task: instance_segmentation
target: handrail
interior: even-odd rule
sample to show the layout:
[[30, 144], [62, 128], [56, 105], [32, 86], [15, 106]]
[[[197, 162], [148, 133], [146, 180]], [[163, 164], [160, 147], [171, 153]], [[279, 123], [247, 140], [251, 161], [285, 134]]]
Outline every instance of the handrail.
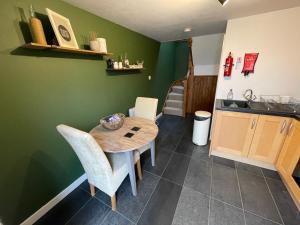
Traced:
[[188, 39], [189, 55], [188, 68], [189, 74], [187, 78], [187, 99], [186, 112], [191, 113], [192, 111], [193, 94], [194, 80], [194, 65], [193, 61], [192, 46], [192, 38], [190, 38]]
[[183, 116], [186, 117], [187, 102], [187, 80], [185, 80], [187, 79], [183, 80], [184, 93], [183, 108]]

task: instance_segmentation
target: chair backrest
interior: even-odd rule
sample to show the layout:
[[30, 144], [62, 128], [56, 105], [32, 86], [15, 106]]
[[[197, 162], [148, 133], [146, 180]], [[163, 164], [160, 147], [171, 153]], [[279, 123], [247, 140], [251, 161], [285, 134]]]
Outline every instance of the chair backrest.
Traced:
[[156, 116], [157, 110], [158, 99], [153, 98], [139, 97], [136, 99], [134, 115], [137, 117], [141, 117], [147, 119], [153, 120], [154, 121], [156, 120]]
[[111, 177], [112, 173], [112, 169], [110, 164], [105, 154], [94, 138], [90, 134], [68, 126], [64, 125], [58, 125], [57, 128], [58, 132], [62, 135], [71, 146], [75, 152], [79, 159], [87, 175], [89, 182], [96, 186], [100, 182], [109, 182], [109, 178]]

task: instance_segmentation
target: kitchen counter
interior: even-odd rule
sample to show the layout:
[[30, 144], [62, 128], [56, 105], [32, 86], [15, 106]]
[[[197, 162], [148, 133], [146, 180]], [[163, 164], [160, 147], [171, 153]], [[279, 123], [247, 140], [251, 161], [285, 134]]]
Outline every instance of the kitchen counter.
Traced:
[[240, 112], [256, 114], [268, 115], [283, 116], [295, 118], [299, 120], [300, 122], [300, 110], [299, 105], [295, 112], [290, 106], [286, 104], [274, 103], [269, 103], [269, 107], [266, 103], [262, 102], [250, 102], [235, 100], [229, 100], [235, 102], [237, 105], [241, 105], [243, 107], [235, 107], [225, 106], [224, 102], [222, 101], [229, 101], [227, 100], [219, 99], [216, 100], [215, 108], [216, 110], [229, 111], [236, 112]]

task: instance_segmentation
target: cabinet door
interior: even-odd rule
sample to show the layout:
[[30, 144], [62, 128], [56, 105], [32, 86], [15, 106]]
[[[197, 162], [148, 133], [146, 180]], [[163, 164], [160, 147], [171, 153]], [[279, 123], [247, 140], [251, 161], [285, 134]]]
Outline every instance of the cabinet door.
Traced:
[[243, 113], [233, 112], [217, 111], [217, 115], [214, 127], [214, 132], [212, 144], [212, 148], [214, 151], [218, 151], [241, 156], [247, 156], [254, 133], [257, 120], [258, 116], [254, 114]]
[[300, 158], [300, 122], [295, 120], [291, 123], [291, 124], [289, 128], [287, 137], [284, 143], [284, 145], [279, 155], [276, 165], [278, 171], [283, 179], [299, 209], [300, 211], [300, 189], [298, 185], [295, 181], [292, 175], [297, 164]]
[[269, 163], [274, 164], [282, 147], [286, 136], [288, 126], [289, 127], [291, 119], [289, 118], [274, 116], [261, 115], [259, 117], [255, 132], [252, 143], [250, 149], [248, 157], [257, 160], [263, 161]]

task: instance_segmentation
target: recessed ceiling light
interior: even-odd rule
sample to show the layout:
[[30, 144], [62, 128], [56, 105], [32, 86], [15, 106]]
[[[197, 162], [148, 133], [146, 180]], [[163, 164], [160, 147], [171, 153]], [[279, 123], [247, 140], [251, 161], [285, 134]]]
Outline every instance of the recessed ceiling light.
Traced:
[[188, 27], [189, 28], [185, 28], [184, 31], [185, 32], [191, 32], [192, 30], [192, 29]]
[[218, 0], [224, 7], [229, 1], [230, 0]]

